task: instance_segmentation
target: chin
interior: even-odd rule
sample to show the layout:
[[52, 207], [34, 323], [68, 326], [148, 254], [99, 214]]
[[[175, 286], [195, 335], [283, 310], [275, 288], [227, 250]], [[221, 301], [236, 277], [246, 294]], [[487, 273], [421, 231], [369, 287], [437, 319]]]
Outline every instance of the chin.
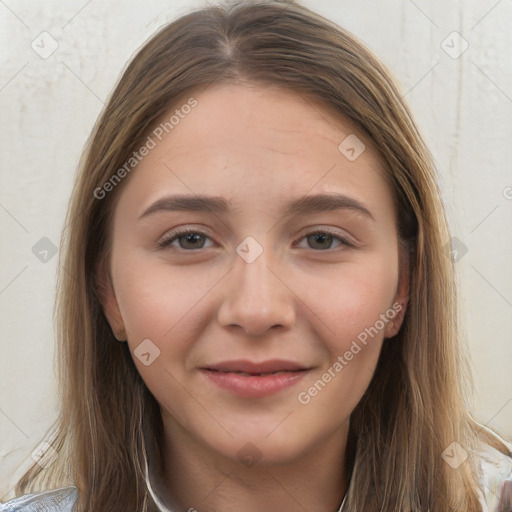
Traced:
[[295, 462], [312, 449], [311, 442], [312, 437], [307, 435], [306, 430], [295, 428], [295, 436], [285, 431], [279, 433], [275, 428], [278, 422], [261, 431], [257, 429], [241, 429], [230, 437], [224, 436], [216, 442], [211, 438], [207, 440], [203, 439], [209, 446], [221, 456], [249, 467], [256, 465], [260, 467], [265, 467], [290, 464]]

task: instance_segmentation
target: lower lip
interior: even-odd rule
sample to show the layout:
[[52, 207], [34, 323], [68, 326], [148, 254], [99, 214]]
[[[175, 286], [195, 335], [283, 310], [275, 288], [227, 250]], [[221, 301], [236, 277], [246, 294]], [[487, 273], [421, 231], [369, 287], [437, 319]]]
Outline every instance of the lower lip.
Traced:
[[206, 375], [213, 383], [219, 387], [227, 390], [241, 397], [248, 398], [258, 398], [268, 396], [290, 387], [299, 382], [309, 371], [286, 372], [261, 376], [249, 376], [236, 373], [222, 372], [210, 370], [202, 370], [202, 373]]

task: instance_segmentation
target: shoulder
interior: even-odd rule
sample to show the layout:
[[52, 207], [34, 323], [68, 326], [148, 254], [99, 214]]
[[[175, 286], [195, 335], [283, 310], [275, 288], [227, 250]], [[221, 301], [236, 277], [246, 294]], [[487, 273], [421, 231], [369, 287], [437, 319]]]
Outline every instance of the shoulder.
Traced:
[[0, 512], [72, 512], [73, 508], [78, 496], [78, 490], [72, 486], [51, 490], [38, 492], [21, 496], [13, 499], [5, 503], [0, 503]]
[[[486, 443], [481, 442], [477, 451], [479, 467], [479, 478], [481, 487], [483, 504], [487, 507], [483, 510], [493, 511], [496, 510], [499, 501], [501, 489], [504, 481], [508, 480], [512, 481], [512, 457], [506, 454]], [[501, 438], [499, 439], [508, 449], [512, 454], [512, 445]]]

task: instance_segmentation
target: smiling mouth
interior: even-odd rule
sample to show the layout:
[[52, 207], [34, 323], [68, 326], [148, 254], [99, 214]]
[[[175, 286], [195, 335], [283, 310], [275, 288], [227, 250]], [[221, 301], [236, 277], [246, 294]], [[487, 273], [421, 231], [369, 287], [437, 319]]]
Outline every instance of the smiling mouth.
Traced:
[[239, 360], [221, 363], [207, 367], [200, 368], [201, 372], [219, 389], [244, 398], [260, 398], [278, 393], [294, 385], [313, 369], [291, 361], [274, 360], [258, 363]]
[[260, 362], [255, 362], [247, 360], [236, 360], [226, 361], [203, 367], [201, 369], [226, 373], [238, 373], [252, 375], [260, 375], [309, 370], [308, 366], [290, 360], [278, 359], [269, 360]]
[[250, 373], [242, 371], [227, 371], [211, 369], [205, 369], [210, 371], [215, 372], [227, 374], [236, 374], [244, 376], [253, 377], [262, 377], [272, 375], [276, 375], [288, 373], [295, 373], [303, 371], [309, 371], [305, 369], [299, 370], [281, 370], [272, 372], [268, 372]]

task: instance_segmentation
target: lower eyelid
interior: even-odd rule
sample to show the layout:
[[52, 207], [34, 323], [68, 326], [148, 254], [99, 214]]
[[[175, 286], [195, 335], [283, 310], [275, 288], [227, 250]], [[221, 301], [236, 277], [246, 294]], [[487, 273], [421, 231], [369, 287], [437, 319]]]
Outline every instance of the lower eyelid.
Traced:
[[[185, 236], [194, 234], [195, 235], [200, 235], [207, 239], [214, 240], [208, 235], [200, 231], [188, 230], [190, 231], [180, 231], [172, 232], [162, 238], [158, 243], [159, 248], [167, 249], [173, 247], [170, 245], [180, 238]], [[177, 250], [181, 250], [187, 252], [191, 252], [195, 250], [189, 250], [180, 248], [176, 248]], [[205, 248], [195, 249], [197, 251]]]
[[[214, 240], [209, 235], [200, 231], [190, 230], [188, 231], [181, 231], [171, 232], [160, 241], [158, 243], [158, 247], [165, 249], [173, 248], [179, 251], [186, 252], [198, 252], [203, 249], [212, 248], [211, 247], [203, 247], [196, 249], [184, 249], [177, 247], [175, 248], [170, 245], [181, 237], [193, 234], [202, 236], [207, 239]], [[356, 247], [356, 244], [346, 237], [328, 230], [313, 230], [315, 231], [308, 232], [300, 236], [294, 243], [294, 245], [310, 236], [317, 234], [326, 234], [330, 235], [339, 242], [339, 246], [343, 246], [351, 248]], [[332, 248], [321, 250], [310, 249], [315, 252], [325, 252], [337, 250]]]
[[[339, 234], [333, 233], [329, 231], [323, 230], [318, 230], [306, 234], [302, 236], [298, 239], [299, 242], [303, 240], [309, 236], [312, 236], [316, 234], [327, 234], [331, 236], [339, 242], [340, 246], [350, 247], [354, 247], [357, 245], [346, 237]], [[336, 249], [329, 249], [325, 249], [324, 251], [320, 250], [314, 252], [325, 252]]]

